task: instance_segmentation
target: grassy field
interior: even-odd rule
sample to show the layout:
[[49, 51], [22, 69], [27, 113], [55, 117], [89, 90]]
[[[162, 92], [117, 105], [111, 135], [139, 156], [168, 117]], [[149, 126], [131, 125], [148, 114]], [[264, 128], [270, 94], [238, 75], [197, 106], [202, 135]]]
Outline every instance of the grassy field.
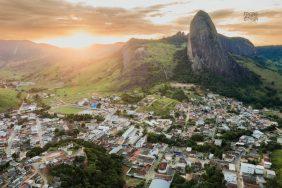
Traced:
[[141, 108], [141, 110], [149, 111], [153, 111], [156, 115], [161, 116], [168, 116], [171, 110], [173, 110], [175, 106], [178, 102], [179, 101], [170, 98], [164, 97], [160, 97], [162, 98], [156, 98], [156, 99], [153, 103], [148, 106]]
[[51, 109], [51, 111], [55, 113], [66, 114], [76, 114], [81, 111], [84, 109], [82, 109], [77, 107], [69, 106], [61, 106], [63, 107], [54, 108], [56, 109]]
[[0, 72], [0, 79], [7, 80], [13, 79], [12, 80], [16, 79], [20, 79], [21, 77], [21, 75], [13, 72], [14, 71], [5, 70], [1, 69]]
[[3, 112], [11, 108], [14, 108], [18, 106], [20, 102], [18, 98], [17, 97], [17, 92], [15, 90], [7, 89], [0, 88], [0, 112]]
[[273, 164], [273, 166], [275, 169], [277, 177], [277, 180], [280, 187], [282, 187], [282, 149], [274, 151], [271, 155], [271, 159]]
[[126, 176], [126, 184], [128, 187], [132, 187], [130, 186], [134, 187], [141, 183], [143, 180], [136, 178]]

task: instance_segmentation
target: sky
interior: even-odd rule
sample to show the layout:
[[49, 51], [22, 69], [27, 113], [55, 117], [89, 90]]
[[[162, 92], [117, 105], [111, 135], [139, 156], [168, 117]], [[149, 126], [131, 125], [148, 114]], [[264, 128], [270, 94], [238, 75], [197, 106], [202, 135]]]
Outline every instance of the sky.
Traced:
[[[142, 38], [153, 39], [171, 35], [179, 31], [189, 32], [190, 21], [198, 10], [203, 10], [209, 13], [219, 33], [229, 36], [239, 36], [244, 37], [250, 40], [256, 45], [275, 45], [282, 44], [282, 0], [173, 0], [0, 0], [0, 38], [10, 40], [30, 40], [35, 42], [46, 43], [62, 47], [72, 47], [76, 48], [85, 47], [94, 43], [107, 44], [105, 43], [124, 42], [131, 38]], [[256, 12], [258, 21], [244, 20], [244, 12]]]

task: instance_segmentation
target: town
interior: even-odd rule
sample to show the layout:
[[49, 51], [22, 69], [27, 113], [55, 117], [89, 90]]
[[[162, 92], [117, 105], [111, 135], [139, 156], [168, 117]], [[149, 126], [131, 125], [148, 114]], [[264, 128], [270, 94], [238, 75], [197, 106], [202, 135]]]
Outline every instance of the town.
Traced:
[[[18, 109], [0, 114], [0, 187], [60, 187], [67, 184], [59, 177], [50, 177], [50, 168], [62, 164], [73, 164], [78, 159], [86, 156], [84, 147], [78, 144], [77, 139], [93, 143], [104, 148], [109, 155], [116, 155], [122, 157], [123, 170], [127, 187], [134, 187], [167, 188], [178, 184], [197, 182], [210, 167], [223, 176], [225, 187], [266, 187], [267, 184], [275, 179], [277, 175], [273, 167], [269, 152], [273, 149], [281, 147], [282, 139], [281, 131], [277, 122], [265, 116], [264, 112], [268, 109], [257, 110], [236, 100], [208, 92], [197, 92], [197, 87], [193, 85], [186, 85], [172, 84], [171, 89], [182, 91], [185, 95], [184, 100], [171, 101], [163, 94], [147, 94], [134, 101], [134, 94], [109, 95], [105, 97], [95, 96], [84, 98], [72, 105], [80, 109], [79, 113], [73, 114], [53, 113], [42, 101], [43, 96], [49, 96], [43, 92], [35, 93], [29, 93]], [[156, 109], [158, 101], [166, 101], [162, 104]], [[10, 85], [2, 83], [5, 87]]]

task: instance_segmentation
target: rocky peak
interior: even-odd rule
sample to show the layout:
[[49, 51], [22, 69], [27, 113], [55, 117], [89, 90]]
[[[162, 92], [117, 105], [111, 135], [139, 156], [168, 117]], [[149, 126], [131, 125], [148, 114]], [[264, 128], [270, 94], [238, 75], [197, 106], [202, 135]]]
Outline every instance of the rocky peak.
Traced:
[[206, 12], [202, 11], [198, 11], [192, 20], [190, 26], [190, 32], [188, 36], [187, 51], [188, 56], [192, 63], [192, 68], [196, 73], [200, 73], [202, 71], [207, 71], [232, 79], [236, 79], [240, 77], [240, 76], [236, 74], [242, 74], [248, 72], [234, 61], [230, 57], [229, 52], [238, 55], [250, 55], [254, 53], [254, 46], [247, 39], [239, 38], [229, 38], [222, 35], [218, 34], [215, 26], [212, 21], [210, 17]]
[[208, 14], [205, 12], [201, 10], [199, 11], [198, 11], [191, 22], [190, 29], [190, 34], [192, 35], [196, 34], [201, 35], [208, 35], [212, 37], [217, 35], [217, 32], [215, 26], [212, 21]]
[[199, 11], [194, 17], [190, 25], [190, 31], [188, 41], [188, 55], [192, 62], [192, 68], [196, 71], [204, 69], [208, 69], [213, 72], [217, 72], [221, 74], [225, 72], [226, 67], [226, 63], [228, 59], [227, 55], [222, 48], [218, 39], [218, 35], [215, 27], [211, 19], [207, 13], [203, 11]]

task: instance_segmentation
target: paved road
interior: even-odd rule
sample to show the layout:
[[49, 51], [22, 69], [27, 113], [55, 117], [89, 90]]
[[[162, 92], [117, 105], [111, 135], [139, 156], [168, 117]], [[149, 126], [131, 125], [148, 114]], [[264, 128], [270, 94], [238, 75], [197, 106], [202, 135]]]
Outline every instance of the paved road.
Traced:
[[8, 140], [8, 144], [6, 148], [6, 153], [9, 158], [11, 155], [11, 149], [14, 139], [16, 135], [15, 130], [14, 132], [14, 128], [13, 126], [12, 131], [10, 135]]
[[165, 151], [167, 147], [164, 147], [159, 153], [158, 157], [159, 155], [159, 157], [154, 163], [151, 167], [148, 173], [147, 172], [145, 179], [146, 177], [146, 184], [150, 182], [150, 180], [153, 180], [155, 176], [155, 169], [158, 165], [162, 159]]
[[241, 157], [243, 154], [244, 153], [240, 154], [237, 158], [236, 156], [235, 163], [235, 165], [237, 177], [237, 184], [238, 188], [243, 188], [243, 181], [242, 176], [240, 172], [240, 165]]
[[[21, 113], [23, 106], [24, 102], [24, 100], [19, 108], [17, 113], [20, 114], [20, 111]], [[26, 97], [26, 99], [28, 99], [30, 95], [29, 92]]]
[[[11, 133], [9, 137], [8, 141], [7, 145], [8, 144], [6, 148], [6, 153], [9, 158], [11, 155], [11, 148], [16, 135], [14, 128], [14, 126], [11, 131]], [[21, 111], [24, 103], [23, 101], [17, 112], [19, 115]], [[28, 94], [26, 98], [30, 97], [29, 96], [29, 94]]]
[[41, 122], [39, 118], [36, 119], [36, 123], [38, 134], [39, 140], [41, 148], [44, 146], [42, 135]]

